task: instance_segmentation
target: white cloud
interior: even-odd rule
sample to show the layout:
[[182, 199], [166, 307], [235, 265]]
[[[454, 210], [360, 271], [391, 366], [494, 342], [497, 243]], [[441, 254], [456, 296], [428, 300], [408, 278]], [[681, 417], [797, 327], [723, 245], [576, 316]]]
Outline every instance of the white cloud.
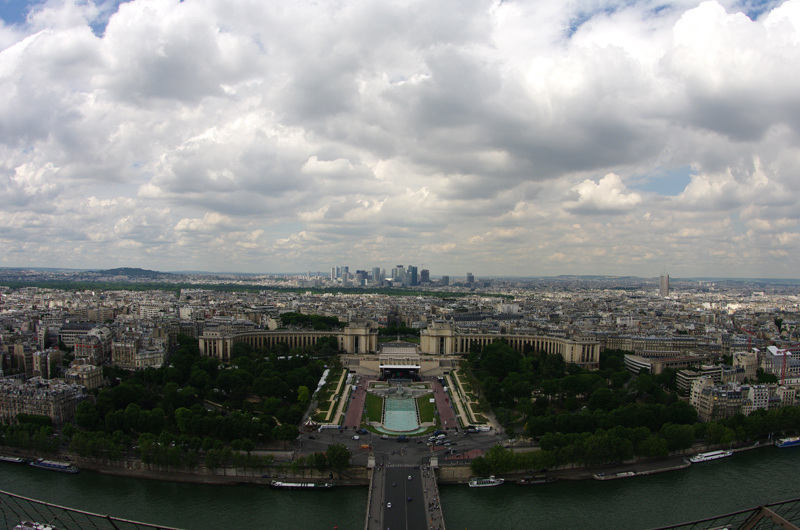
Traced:
[[626, 189], [619, 176], [613, 173], [608, 173], [596, 183], [587, 179], [571, 189], [578, 194], [577, 200], [564, 202], [564, 209], [581, 214], [616, 214], [631, 210], [642, 201], [640, 194], [633, 192], [626, 193]]
[[[758, 17], [747, 18], [733, 2], [491, 2], [354, 1], [342, 5], [302, 2], [131, 0], [110, 13], [113, 3], [51, 0], [33, 8], [24, 24], [0, 26], [0, 233], [5, 265], [142, 265], [148, 268], [230, 270], [232, 262], [243, 271], [326, 269], [333, 262], [355, 267], [388, 266], [396, 262], [423, 263], [435, 274], [517, 274], [596, 273], [649, 275], [665, 266], [682, 275], [717, 273], [716, 261], [725, 256], [731, 276], [796, 276], [800, 150], [800, 80], [792, 67], [800, 62], [800, 0], [767, 5]], [[636, 187], [652, 174], [688, 166], [694, 175], [679, 195], [665, 196]], [[773, 256], [767, 272], [756, 247]]]

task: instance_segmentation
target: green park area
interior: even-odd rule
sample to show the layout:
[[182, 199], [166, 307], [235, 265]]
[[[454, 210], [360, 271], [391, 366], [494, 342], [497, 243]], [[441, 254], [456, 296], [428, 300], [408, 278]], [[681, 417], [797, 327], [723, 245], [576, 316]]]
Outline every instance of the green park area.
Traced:
[[365, 417], [363, 418], [363, 422], [371, 421], [382, 422], [383, 408], [383, 398], [375, 394], [368, 392], [366, 395], [365, 407], [367, 412]]
[[677, 394], [676, 371], [668, 369], [658, 375], [643, 373], [633, 376], [624, 366], [624, 351], [605, 350], [601, 353], [599, 370], [591, 371], [566, 363], [560, 355], [528, 350], [519, 353], [501, 339], [483, 348], [473, 348], [462, 366], [465, 394], [491, 408], [508, 438], [523, 437], [540, 446], [536, 460], [500, 447], [473, 461], [473, 471], [481, 474], [566, 465], [599, 465], [641, 458], [655, 458], [687, 452], [696, 444], [725, 447], [738, 443], [747, 444], [774, 436], [800, 433], [800, 408], [794, 407], [755, 411], [746, 417], [740, 413], [730, 418], [700, 423], [694, 408]]
[[420, 423], [435, 422], [435, 413], [436, 407], [435, 402], [431, 402], [433, 398], [432, 394], [429, 394], [416, 398]]
[[[4, 445], [55, 454], [59, 445], [80, 456], [117, 460], [138, 456], [145, 463], [189, 470], [200, 465], [210, 469], [232, 465], [237, 467], [259, 469], [272, 464], [272, 456], [262, 451], [283, 448], [299, 434], [298, 428], [312, 400], [312, 395], [327, 365], [331, 375], [330, 385], [337, 384], [343, 371], [337, 355], [338, 343], [335, 337], [322, 338], [313, 346], [291, 349], [284, 343], [270, 349], [255, 350], [243, 342], [234, 344], [229, 365], [222, 365], [216, 358], [200, 356], [197, 339], [180, 334], [178, 348], [165, 366], [133, 372], [105, 367], [105, 377], [116, 382], [114, 386], [93, 390], [93, 396], [78, 405], [74, 421], [66, 424], [59, 432], [55, 431], [47, 418], [22, 416], [16, 424], [0, 424]], [[318, 397], [324, 404], [331, 396], [331, 387], [327, 384]], [[316, 457], [315, 467], [323, 466], [322, 457]], [[340, 458], [333, 461], [341, 467]]]

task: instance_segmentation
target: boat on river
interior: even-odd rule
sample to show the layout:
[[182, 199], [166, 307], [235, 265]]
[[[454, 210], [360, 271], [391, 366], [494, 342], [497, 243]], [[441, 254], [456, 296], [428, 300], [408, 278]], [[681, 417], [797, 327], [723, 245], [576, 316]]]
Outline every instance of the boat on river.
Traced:
[[33, 467], [69, 473], [77, 473], [79, 469], [66, 462], [61, 462], [57, 461], [45, 460], [40, 458], [30, 462], [29, 465]]
[[637, 471], [628, 471], [613, 473], [598, 473], [593, 475], [593, 479], [603, 481], [616, 479], [633, 477], [637, 475]]
[[334, 488], [334, 482], [291, 482], [272, 480], [269, 486], [276, 489], [303, 490], [328, 490]]
[[515, 484], [522, 485], [533, 485], [550, 483], [558, 481], [557, 477], [550, 475], [527, 475], [520, 479], [515, 480]]
[[696, 463], [708, 461], [715, 460], [732, 456], [733, 452], [731, 451], [726, 451], [720, 450], [711, 452], [699, 453], [689, 458], [689, 462]]
[[18, 457], [13, 457], [2, 455], [0, 455], [0, 462], [15, 463], [26, 463], [26, 460], [22, 458]]
[[487, 478], [473, 478], [469, 480], [469, 487], [487, 487], [498, 486], [504, 483], [504, 479], [501, 478], [497, 478], [493, 475]]
[[774, 446], [781, 448], [785, 448], [792, 447], [800, 445], [800, 437], [797, 436], [795, 437], [782, 438], [775, 441]]

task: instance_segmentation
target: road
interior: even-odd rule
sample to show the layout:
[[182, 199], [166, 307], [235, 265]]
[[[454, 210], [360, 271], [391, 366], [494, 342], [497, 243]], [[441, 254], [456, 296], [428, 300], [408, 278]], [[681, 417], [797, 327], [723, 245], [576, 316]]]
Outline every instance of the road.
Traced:
[[383, 526], [388, 529], [403, 530], [414, 530], [423, 529], [428, 526], [427, 508], [425, 504], [422, 475], [419, 469], [411, 467], [387, 467], [383, 476], [385, 496], [383, 515]]

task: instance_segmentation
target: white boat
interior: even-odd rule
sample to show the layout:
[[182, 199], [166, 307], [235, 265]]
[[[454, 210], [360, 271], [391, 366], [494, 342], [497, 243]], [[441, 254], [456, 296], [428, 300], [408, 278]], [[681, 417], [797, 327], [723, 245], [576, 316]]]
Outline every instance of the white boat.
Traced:
[[498, 486], [504, 483], [504, 479], [500, 478], [497, 478], [493, 475], [488, 478], [473, 478], [469, 480], [469, 487], [485, 487]]
[[4, 462], [13, 463], [25, 463], [26, 461], [25, 459], [18, 457], [13, 457], [2, 455], [0, 455], [0, 461]]
[[703, 453], [699, 453], [694, 456], [689, 458], [689, 462], [696, 463], [714, 460], [729, 457], [734, 453], [731, 451], [726, 451], [718, 450], [720, 451], [715, 451]]
[[270, 484], [271, 488], [282, 489], [288, 489], [292, 490], [299, 489], [308, 489], [315, 490], [320, 489], [325, 490], [334, 488], [334, 482], [293, 482], [277, 481], [273, 480]]
[[30, 461], [29, 465], [34, 467], [51, 470], [70, 473], [77, 473], [78, 469], [70, 464], [65, 462], [62, 462], [46, 460], [40, 458], [34, 461]]
[[778, 439], [774, 444], [776, 447], [783, 448], [791, 447], [800, 445], [800, 437], [791, 437], [787, 438]]

